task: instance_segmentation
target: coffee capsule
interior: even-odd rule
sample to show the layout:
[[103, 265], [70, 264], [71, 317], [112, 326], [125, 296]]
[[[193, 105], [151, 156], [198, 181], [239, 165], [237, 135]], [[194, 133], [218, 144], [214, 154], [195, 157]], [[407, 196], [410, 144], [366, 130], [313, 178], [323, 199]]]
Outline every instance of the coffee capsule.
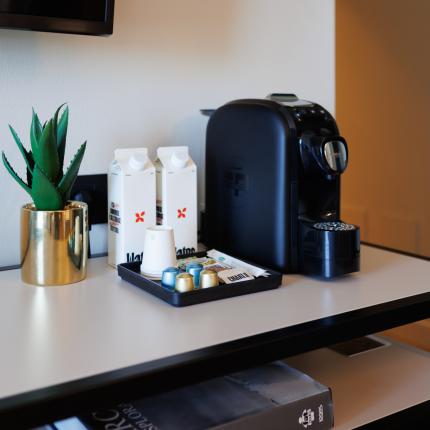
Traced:
[[175, 289], [177, 291], [182, 293], [192, 291], [194, 288], [193, 276], [188, 273], [180, 273], [180, 274], [176, 276]]
[[193, 276], [195, 288], [199, 288], [200, 274], [203, 269], [203, 265], [199, 263], [188, 263], [186, 267], [186, 272]]
[[219, 285], [219, 281], [218, 276], [216, 272], [211, 270], [202, 270], [200, 273], [200, 288], [207, 288], [214, 287]]
[[180, 273], [178, 268], [174, 267], [169, 267], [163, 271], [161, 281], [162, 285], [170, 289], [175, 289], [176, 278], [179, 273]]

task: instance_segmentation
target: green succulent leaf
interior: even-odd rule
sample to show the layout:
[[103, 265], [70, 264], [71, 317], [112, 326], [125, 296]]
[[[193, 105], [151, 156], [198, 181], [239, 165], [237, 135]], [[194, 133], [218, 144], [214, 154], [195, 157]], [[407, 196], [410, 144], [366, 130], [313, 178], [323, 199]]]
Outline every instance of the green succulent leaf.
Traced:
[[60, 105], [55, 112], [53, 119], [54, 127], [54, 131], [58, 130], [57, 129], [58, 120], [61, 109], [67, 104], [65, 103], [64, 103]]
[[15, 180], [25, 191], [31, 195], [31, 190], [29, 186], [22, 180], [12, 167], [6, 157], [4, 152], [2, 152], [2, 155], [3, 163], [10, 174]]
[[30, 171], [27, 167], [26, 172], [27, 183], [29, 188], [32, 188], [33, 175], [33, 171]]
[[37, 166], [41, 169], [51, 182], [56, 184], [61, 176], [61, 172], [56, 143], [56, 139], [54, 133], [53, 121], [52, 119], [47, 122], [39, 141], [37, 152], [33, 152], [34, 159]]
[[58, 189], [59, 193], [63, 196], [64, 202], [70, 199], [70, 195], [71, 189], [75, 181], [85, 152], [86, 146], [86, 141], [81, 146], [76, 153], [69, 166], [66, 172], [58, 185]]
[[42, 133], [42, 127], [41, 123], [37, 114], [33, 108], [32, 113], [32, 121], [30, 131], [30, 141], [33, 154], [37, 153], [38, 144], [40, 137]]
[[50, 181], [48, 177], [36, 164], [34, 169], [33, 178], [32, 188], [31, 193], [33, 200], [37, 210], [59, 210], [63, 209], [64, 205], [63, 200], [54, 183]]
[[14, 129], [10, 124], [9, 128], [14, 139], [22, 155], [23, 156], [27, 166], [27, 169], [32, 173], [34, 166], [34, 160], [31, 151], [28, 151], [23, 145], [18, 135]]
[[59, 120], [58, 119], [59, 114], [63, 106], [67, 105], [64, 102], [57, 110], [54, 116], [54, 123], [55, 127], [54, 132], [56, 136], [56, 140], [58, 151], [58, 155], [61, 167], [63, 169], [65, 150], [67, 130], [68, 124], [69, 110], [67, 106], [64, 110]]

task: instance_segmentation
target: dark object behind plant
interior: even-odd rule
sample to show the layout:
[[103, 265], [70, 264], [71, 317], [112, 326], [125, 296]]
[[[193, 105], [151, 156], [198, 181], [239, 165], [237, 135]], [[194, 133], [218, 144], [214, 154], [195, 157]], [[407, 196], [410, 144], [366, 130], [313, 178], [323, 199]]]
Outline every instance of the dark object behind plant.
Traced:
[[95, 224], [106, 224], [108, 221], [107, 207], [108, 203], [107, 192], [107, 174], [92, 174], [90, 175], [78, 175], [71, 191], [71, 199], [77, 201], [82, 201], [88, 204], [89, 226], [91, 231], [91, 226]]
[[63, 169], [69, 111], [66, 105], [60, 117], [60, 113], [64, 105], [60, 105], [52, 118], [42, 126], [38, 116], [33, 109], [30, 137], [31, 149], [27, 150], [13, 128], [9, 126], [10, 130], [26, 164], [27, 178], [26, 182], [17, 174], [8, 161], [4, 153], [2, 153], [3, 163], [10, 174], [18, 183], [32, 198], [37, 210], [63, 210], [70, 198], [71, 189], [76, 179], [87, 143], [82, 144], [73, 158], [65, 174]]

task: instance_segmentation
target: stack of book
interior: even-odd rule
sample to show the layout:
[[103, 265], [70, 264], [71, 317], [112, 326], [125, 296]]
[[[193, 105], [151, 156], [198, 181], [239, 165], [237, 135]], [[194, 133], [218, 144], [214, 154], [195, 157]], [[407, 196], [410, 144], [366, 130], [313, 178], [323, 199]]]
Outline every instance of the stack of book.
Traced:
[[227, 430], [251, 430], [265, 428], [273, 430], [298, 429], [326, 430], [333, 427], [333, 411], [332, 398], [330, 389], [302, 373], [279, 361], [259, 367], [203, 382], [158, 395], [120, 404], [108, 409], [97, 411], [51, 424], [51, 428], [57, 430], [108, 430], [112, 429], [129, 430], [204, 430], [208, 429]]

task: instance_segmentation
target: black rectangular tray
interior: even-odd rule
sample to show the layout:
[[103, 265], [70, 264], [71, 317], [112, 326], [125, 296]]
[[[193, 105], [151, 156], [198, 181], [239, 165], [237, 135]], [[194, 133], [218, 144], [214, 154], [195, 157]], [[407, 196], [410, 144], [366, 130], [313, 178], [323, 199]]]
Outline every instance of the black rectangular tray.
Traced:
[[[262, 277], [247, 281], [238, 282], [233, 284], [220, 284], [219, 286], [203, 289], [199, 289], [188, 292], [182, 293], [170, 290], [162, 286], [160, 281], [155, 281], [144, 277], [140, 272], [141, 261], [119, 264], [117, 268], [119, 276], [126, 281], [147, 292], [176, 307], [182, 307], [222, 299], [253, 293], [275, 289], [282, 285], [282, 274], [268, 269], [264, 269], [270, 274], [268, 277]], [[195, 256], [200, 257], [207, 256], [205, 252], [190, 255], [186, 257]]]

